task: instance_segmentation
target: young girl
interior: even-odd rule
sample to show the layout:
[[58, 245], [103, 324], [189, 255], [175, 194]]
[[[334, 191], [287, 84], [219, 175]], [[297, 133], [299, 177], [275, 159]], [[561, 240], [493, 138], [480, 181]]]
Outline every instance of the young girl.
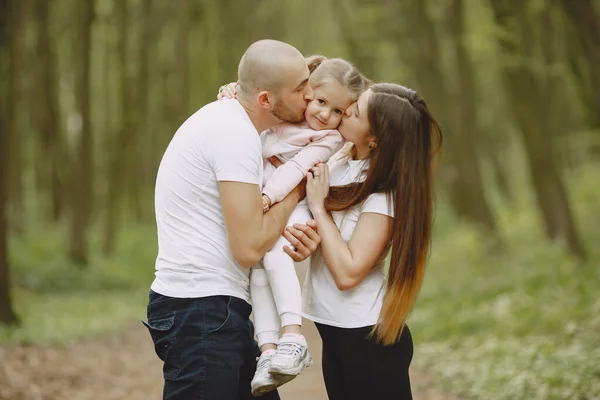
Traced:
[[[371, 84], [353, 65], [342, 59], [328, 59], [322, 56], [314, 56], [307, 59], [310, 75], [309, 82], [314, 92], [314, 99], [309, 103], [305, 112], [305, 122], [298, 124], [281, 124], [261, 134], [264, 163], [263, 209], [266, 213], [271, 206], [284, 198], [306, 175], [313, 166], [326, 161], [343, 146], [343, 139], [336, 129], [347, 107], [357, 100], [359, 96]], [[313, 363], [301, 332], [302, 316], [301, 290], [294, 266], [294, 260], [283, 251], [283, 247], [290, 244], [283, 236], [262, 259], [262, 265], [253, 268], [251, 276], [251, 293], [257, 340], [262, 352], [252, 384], [252, 393], [258, 395], [268, 392], [292, 379]], [[312, 218], [306, 202], [300, 203], [290, 217], [288, 224], [303, 223]], [[229, 84], [218, 97], [232, 97], [233, 84]], [[277, 169], [267, 159], [276, 156], [284, 164]], [[283, 331], [279, 337], [280, 323]]]

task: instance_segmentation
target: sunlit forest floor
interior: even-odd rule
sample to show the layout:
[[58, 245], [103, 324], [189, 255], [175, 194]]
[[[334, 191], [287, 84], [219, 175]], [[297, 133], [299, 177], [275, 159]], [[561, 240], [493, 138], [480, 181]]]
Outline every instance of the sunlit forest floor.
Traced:
[[[140, 324], [133, 324], [109, 335], [99, 335], [64, 346], [0, 346], [0, 357], [3, 361], [0, 367], [0, 399], [5, 400], [66, 400], [148, 400], [161, 398], [162, 383], [161, 364], [154, 352], [150, 338], [145, 328]], [[321, 343], [316, 327], [305, 320], [305, 333], [314, 357], [314, 364], [296, 379], [279, 389], [282, 400], [327, 399], [321, 368]], [[437, 386], [435, 377], [423, 372], [411, 370], [414, 397], [418, 400], [459, 400], [455, 397], [447, 395]], [[303, 275], [306, 264], [299, 268], [299, 274]]]
[[[409, 322], [415, 342], [413, 382], [417, 399], [446, 399], [450, 397], [427, 397], [449, 392], [466, 399], [528, 399], [600, 399], [600, 227], [600, 168], [589, 166], [571, 171], [565, 176], [579, 231], [588, 253], [588, 261], [581, 262], [568, 255], [560, 244], [549, 243], [544, 235], [532, 193], [524, 188], [515, 192], [511, 203], [493, 198], [501, 239], [464, 224], [449, 213], [443, 198], [439, 197], [432, 254], [421, 295]], [[9, 245], [15, 290], [13, 300], [23, 324], [17, 329], [0, 328], [0, 399], [115, 399], [158, 398], [160, 390], [160, 368], [147, 334], [139, 322], [143, 318], [156, 252], [156, 239], [153, 225], [122, 230], [114, 256], [101, 256], [97, 231], [91, 238], [91, 262], [84, 270], [69, 263], [66, 257], [66, 234], [59, 229], [40, 226], [20, 238], [12, 237]], [[301, 388], [319, 391], [312, 398], [324, 398], [321, 374], [316, 363], [307, 373], [282, 390], [284, 399]], [[312, 351], [318, 354], [318, 336], [309, 329]], [[72, 390], [68, 396], [59, 395], [62, 390]]]

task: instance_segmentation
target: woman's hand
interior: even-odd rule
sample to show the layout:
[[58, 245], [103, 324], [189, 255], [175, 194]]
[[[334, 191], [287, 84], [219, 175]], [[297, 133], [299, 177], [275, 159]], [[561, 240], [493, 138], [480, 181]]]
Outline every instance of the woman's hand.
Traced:
[[309, 171], [307, 175], [307, 184], [306, 188], [308, 205], [313, 215], [320, 213], [325, 212], [324, 201], [328, 194], [329, 190], [329, 168], [327, 164], [322, 163], [318, 164]]
[[217, 97], [218, 100], [221, 100], [225, 98], [230, 99], [236, 98], [237, 96], [236, 85], [237, 87], [237, 82], [231, 82], [231, 83], [221, 86], [219, 89]]
[[310, 220], [305, 225], [301, 224], [296, 224], [292, 227], [288, 226], [283, 233], [283, 236], [290, 242], [293, 247], [289, 246], [284, 246], [283, 250], [295, 261], [298, 262], [302, 261], [309, 257], [317, 248], [321, 241], [321, 239], [316, 230], [317, 228], [316, 221]]

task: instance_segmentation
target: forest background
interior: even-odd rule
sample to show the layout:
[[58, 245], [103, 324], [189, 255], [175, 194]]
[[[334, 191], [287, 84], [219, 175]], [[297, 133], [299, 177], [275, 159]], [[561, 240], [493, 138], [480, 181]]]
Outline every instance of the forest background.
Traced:
[[433, 373], [446, 390], [468, 399], [600, 399], [600, 131], [600, 0], [247, 0], [0, 0], [0, 345], [62, 346], [94, 335], [112, 333], [143, 317], [156, 254], [153, 196], [154, 181], [161, 156], [178, 126], [199, 107], [214, 100], [219, 85], [235, 80], [238, 60], [250, 42], [267, 37], [291, 43], [305, 53], [347, 58], [373, 80], [397, 82], [420, 91], [444, 129], [444, 153], [437, 172], [435, 237], [423, 290], [409, 322], [415, 339], [415, 366]]

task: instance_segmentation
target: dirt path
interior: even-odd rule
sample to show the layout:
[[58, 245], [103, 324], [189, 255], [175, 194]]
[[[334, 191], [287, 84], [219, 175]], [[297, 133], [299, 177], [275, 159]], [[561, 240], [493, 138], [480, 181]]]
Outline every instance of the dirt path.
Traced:
[[[155, 354], [149, 334], [142, 324], [138, 323], [123, 329], [120, 333], [104, 338], [93, 338], [79, 342], [65, 348], [44, 348], [32, 346], [12, 347], [0, 346], [0, 400], [160, 400], [162, 391], [162, 364]], [[304, 330], [315, 364], [294, 380], [280, 388], [280, 395], [283, 400], [327, 400], [321, 369], [321, 341], [316, 328], [311, 322], [305, 320]], [[411, 380], [415, 400], [458, 400], [454, 397], [443, 395], [436, 387], [434, 378], [422, 372], [411, 371]], [[307, 263], [300, 263], [297, 269], [301, 282], [307, 267]]]
[[[66, 348], [44, 348], [28, 346], [11, 348], [0, 346], [0, 400], [159, 400], [162, 387], [161, 365], [154, 353], [149, 336], [141, 324], [136, 324], [107, 339], [92, 339], [80, 342]], [[306, 335], [316, 362], [299, 377], [279, 390], [283, 400], [315, 399], [327, 399], [321, 374], [320, 363], [320, 340], [314, 324], [306, 325]], [[416, 400], [453, 400], [436, 392], [431, 377], [413, 371], [412, 376]]]

